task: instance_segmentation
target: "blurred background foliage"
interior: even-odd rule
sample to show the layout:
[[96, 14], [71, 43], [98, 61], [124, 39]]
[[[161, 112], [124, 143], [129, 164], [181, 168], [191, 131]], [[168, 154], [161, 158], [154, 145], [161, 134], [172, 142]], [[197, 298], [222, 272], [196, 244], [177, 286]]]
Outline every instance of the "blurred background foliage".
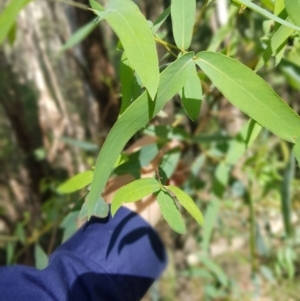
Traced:
[[[72, 175], [92, 168], [99, 150], [108, 132], [118, 117], [120, 106], [119, 65], [121, 54], [117, 38], [106, 24], [94, 25], [85, 30], [83, 42], [72, 47], [67, 42], [73, 33], [94, 19], [93, 14], [84, 8], [89, 5], [88, 0], [68, 1], [34, 0], [21, 10], [5, 41], [0, 48], [0, 264], [28, 264], [42, 268], [46, 266], [49, 254], [75, 231], [79, 224], [78, 215], [86, 190], [67, 195], [58, 194], [57, 187]], [[165, 140], [179, 140], [183, 144], [181, 149], [166, 156], [163, 160], [171, 174], [178, 165], [184, 180], [182, 186], [193, 198], [205, 214], [206, 226], [202, 229], [186, 214], [187, 234], [177, 235], [162, 221], [157, 227], [168, 249], [169, 265], [163, 276], [151, 289], [143, 300], [299, 300], [300, 290], [299, 286], [300, 268], [299, 254], [300, 232], [300, 205], [299, 172], [289, 144], [249, 121], [247, 117], [234, 107], [212, 86], [207, 78], [200, 72], [204, 94], [200, 116], [193, 123], [186, 117], [177, 95], [151, 124], [132, 139], [131, 143], [144, 135], [151, 135]], [[269, 44], [278, 27], [273, 21], [267, 20], [256, 13], [223, 0], [213, 1], [197, 1], [198, 15], [191, 49], [196, 51], [205, 50], [220, 51], [237, 59], [254, 70], [264, 50]], [[278, 49], [266, 66], [258, 72], [294, 110], [299, 114], [300, 80], [300, 32], [293, 32]], [[169, 6], [170, 0], [135, 0], [147, 19], [153, 21]], [[141, 173], [141, 169], [158, 151], [156, 147], [151, 147], [138, 154], [140, 164], [136, 164], [137, 156], [132, 156], [131, 164], [119, 172]], [[262, 7], [285, 19], [284, 0], [263, 0], [255, 2]], [[167, 18], [159, 34], [168, 42], [173, 43], [171, 19]], [[254, 126], [247, 150], [241, 140], [249, 128]], [[165, 47], [157, 45], [160, 60], [167, 60]], [[2, 13], [8, 1], [1, 1], [0, 8]], [[207, 10], [201, 9], [209, 2]]]

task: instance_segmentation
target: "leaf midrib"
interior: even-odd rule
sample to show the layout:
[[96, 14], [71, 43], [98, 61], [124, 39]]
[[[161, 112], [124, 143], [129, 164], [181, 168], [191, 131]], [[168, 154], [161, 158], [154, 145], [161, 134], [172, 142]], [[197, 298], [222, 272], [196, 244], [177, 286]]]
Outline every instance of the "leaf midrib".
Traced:
[[[229, 77], [228, 76], [228, 75], [213, 65], [207, 62], [200, 58], [197, 58], [212, 68], [216, 70], [221, 74], [223, 75], [229, 80], [235, 84], [243, 90], [247, 94], [253, 97], [253, 99], [257, 101], [258, 102], [260, 102], [258, 98], [257, 98], [251, 93], [242, 86], [241, 86], [235, 81]], [[264, 102], [261, 102], [262, 106], [268, 111], [272, 113], [273, 115], [281, 121], [282, 121], [282, 120], [279, 115], [278, 115], [267, 106], [266, 106]], [[295, 137], [292, 137], [291, 140], [293, 141], [295, 140], [297, 136], [296, 133], [293, 132], [293, 127], [291, 128], [289, 123], [287, 123], [287, 124], [283, 121], [283, 124], [286, 124], [287, 127], [287, 128], [291, 129], [291, 132], [294, 133]], [[293, 110], [282, 100], [281, 100], [279, 96], [274, 92], [274, 93], [282, 102], [284, 104], [288, 107], [287, 108], [291, 110], [291, 113], [293, 113]]]

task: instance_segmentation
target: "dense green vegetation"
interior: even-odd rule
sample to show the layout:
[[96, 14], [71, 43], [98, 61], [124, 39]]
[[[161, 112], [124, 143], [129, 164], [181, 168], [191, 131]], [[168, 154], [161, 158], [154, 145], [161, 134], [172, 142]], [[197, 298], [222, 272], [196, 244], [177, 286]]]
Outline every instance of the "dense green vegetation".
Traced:
[[[1, 261], [10, 264], [18, 262], [35, 263], [40, 268], [47, 264], [47, 254], [76, 230], [78, 222], [95, 215], [104, 218], [110, 213], [106, 202], [107, 184], [130, 174], [132, 180], [118, 190], [112, 201], [112, 215], [125, 202], [136, 202], [152, 193], [157, 199], [163, 216], [172, 231], [162, 222], [159, 226], [167, 243], [170, 254], [183, 253], [184, 268], [171, 254], [171, 267], [149, 297], [153, 300], [175, 300], [175, 290], [180, 291], [180, 279], [185, 279], [188, 289], [181, 291], [190, 297], [199, 294], [199, 300], [250, 300], [256, 296], [268, 297], [272, 300], [294, 299], [299, 289], [294, 284], [299, 276], [299, 202], [300, 122], [298, 101], [300, 88], [300, 1], [291, 0], [233, 1], [217, 1], [175, 0], [154, 2], [125, 0], [61, 2], [88, 15], [83, 25], [77, 19], [77, 29], [60, 43], [56, 52], [41, 41], [48, 25], [38, 23], [34, 42], [40, 50], [41, 68], [49, 94], [39, 80], [25, 79], [13, 54], [24, 37], [18, 34], [17, 16], [37, 2], [11, 0], [0, 15], [0, 57], [9, 63], [1, 63], [0, 101], [2, 122], [11, 133], [1, 132], [0, 141], [3, 146], [0, 162], [9, 162], [0, 184], [8, 190], [1, 195], [0, 212], [4, 225], [0, 232]], [[57, 120], [51, 125], [43, 123], [43, 106], [39, 97], [52, 94], [58, 109], [52, 113], [63, 116], [62, 131]], [[98, 126], [94, 127], [90, 115], [95, 113], [90, 100], [77, 107], [72, 102], [89, 96], [84, 93], [86, 87], [99, 103]], [[27, 201], [18, 200], [18, 190], [22, 191], [27, 184], [17, 174], [23, 167], [29, 176]], [[82, 69], [82, 76], [75, 77], [64, 71], [59, 79], [59, 64], [71, 66], [68, 60], [73, 58], [72, 71]], [[126, 149], [145, 136], [150, 140], [130, 152]], [[290, 287], [277, 297], [271, 292], [274, 287]], [[9, 209], [8, 201], [16, 208], [22, 203], [22, 210]], [[59, 150], [67, 150], [68, 154], [60, 159]], [[61, 8], [61, 3], [55, 0], [54, 5]], [[22, 154], [16, 161], [13, 154]], [[51, 70], [48, 60], [55, 66]], [[193, 247], [187, 246], [190, 239]], [[74, 83], [68, 83], [70, 77]]]

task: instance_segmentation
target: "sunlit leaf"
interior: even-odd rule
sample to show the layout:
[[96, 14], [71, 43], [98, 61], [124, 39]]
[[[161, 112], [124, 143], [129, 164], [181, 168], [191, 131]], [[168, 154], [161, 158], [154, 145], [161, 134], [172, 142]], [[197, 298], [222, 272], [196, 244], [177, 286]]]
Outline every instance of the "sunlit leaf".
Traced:
[[19, 13], [26, 5], [32, 1], [33, 0], [11, 0], [9, 3], [2, 12], [0, 16], [0, 44], [2, 44], [5, 39], [14, 25], [17, 17]]
[[104, 11], [104, 7], [98, 2], [95, 0], [89, 0], [89, 1], [91, 8], [97, 11]]
[[197, 222], [199, 225], [203, 226], [204, 224], [204, 219], [202, 214], [199, 208], [198, 207], [189, 195], [179, 188], [175, 186], [171, 185], [170, 186], [166, 186], [166, 189], [172, 191], [175, 195], [179, 202], [190, 214]]
[[193, 59], [194, 53], [188, 53], [183, 56], [167, 67], [161, 74], [157, 98], [154, 102], [150, 100], [146, 92], [145, 92], [129, 106], [125, 112], [120, 117], [109, 133], [102, 147], [97, 160], [94, 172], [94, 179], [91, 186], [90, 194], [88, 199], [89, 205], [89, 216], [98, 198], [102, 193], [116, 161], [119, 155], [128, 141], [133, 135], [150, 121], [177, 92], [183, 87], [194, 67]]
[[[294, 30], [288, 27], [281, 25], [273, 35], [268, 42], [267, 48], [264, 50], [260, 59], [255, 68], [256, 73], [259, 70], [268, 62], [272, 55], [279, 53], [279, 52], [285, 44], [288, 38], [294, 31]], [[285, 20], [290, 21], [290, 17]]]
[[57, 188], [57, 192], [64, 194], [66, 194], [74, 192], [79, 190], [85, 187], [91, 183], [93, 178], [93, 171], [89, 170], [82, 173], [76, 175], [72, 177], [62, 184]]
[[161, 26], [165, 21], [170, 14], [170, 7], [167, 8], [162, 12], [154, 23], [152, 27], [152, 32], [154, 35], [158, 31]]
[[242, 4], [249, 8], [265, 17], [270, 19], [285, 26], [286, 26], [298, 31], [300, 30], [300, 27], [295, 25], [280, 18], [271, 13], [257, 5], [249, 0], [232, 0], [237, 3]]
[[152, 32], [146, 20], [135, 3], [130, 0], [111, 0], [108, 4], [104, 12], [97, 13], [104, 19], [105, 19], [115, 32], [119, 38], [123, 46], [130, 63], [139, 76], [142, 82], [148, 91], [151, 98], [154, 99], [157, 92], [159, 81], [159, 73], [157, 52]]
[[300, 0], [285, 0], [285, 7], [288, 14], [292, 21], [295, 25], [300, 26]]
[[142, 179], [139, 179], [128, 184], [120, 188], [116, 193], [112, 201], [111, 210], [112, 216], [114, 216], [117, 210], [121, 207], [123, 203], [129, 203], [138, 201], [147, 196], [151, 194], [156, 192], [161, 189], [161, 185], [160, 184], [156, 179], [152, 178], [146, 178]]
[[175, 171], [181, 156], [181, 153], [179, 149], [174, 149], [169, 152], [165, 154], [160, 165], [160, 167], [163, 171], [168, 180], [169, 179], [170, 179]]
[[176, 45], [179, 49], [184, 50], [188, 49], [191, 43], [193, 34], [193, 29], [195, 21], [196, 11], [196, 0], [171, 0], [171, 13], [173, 33]]
[[81, 27], [74, 33], [72, 35], [61, 48], [60, 50], [61, 52], [73, 47], [78, 44], [88, 36], [98, 25], [96, 22], [92, 21]]
[[161, 210], [162, 215], [172, 229], [176, 232], [182, 235], [185, 231], [185, 225], [180, 212], [179, 211], [174, 201], [167, 191], [163, 191], [165, 190], [160, 190], [157, 194], [157, 200]]
[[281, 138], [290, 142], [294, 142], [300, 135], [300, 118], [271, 88], [267, 83], [250, 69], [239, 62], [220, 53], [206, 52], [202, 52], [196, 55], [199, 58], [196, 62], [207, 76], [211, 79], [213, 83], [230, 102], [252, 118], [257, 122]]
[[48, 265], [48, 257], [44, 250], [42, 248], [37, 242], [34, 247], [35, 266], [35, 267], [40, 270], [41, 270], [47, 267]]
[[198, 76], [196, 68], [195, 69], [192, 73], [191, 73], [189, 78], [185, 85], [184, 86], [180, 94], [181, 96], [183, 106], [187, 114], [190, 118], [191, 120], [195, 121], [198, 117], [200, 112], [202, 101], [202, 88], [200, 80]]

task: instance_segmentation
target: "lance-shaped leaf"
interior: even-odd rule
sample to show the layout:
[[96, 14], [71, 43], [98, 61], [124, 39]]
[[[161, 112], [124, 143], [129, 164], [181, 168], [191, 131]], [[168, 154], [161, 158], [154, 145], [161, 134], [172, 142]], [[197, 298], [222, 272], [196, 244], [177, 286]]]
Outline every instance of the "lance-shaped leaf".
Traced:
[[199, 225], [203, 226], [204, 224], [204, 219], [202, 214], [200, 210], [190, 196], [182, 190], [175, 186], [171, 185], [169, 186], [165, 186], [166, 189], [172, 191], [175, 195], [179, 202], [191, 215], [197, 222]]
[[139, 179], [128, 184], [120, 188], [116, 193], [112, 201], [111, 210], [111, 211], [113, 217], [117, 211], [122, 205], [124, 203], [129, 203], [138, 201], [145, 197], [158, 191], [161, 189], [161, 185], [156, 179], [152, 178], [142, 178], [144, 179]]
[[141, 93], [141, 87], [138, 82], [133, 69], [131, 67], [125, 52], [124, 52], [121, 59], [120, 66], [120, 73], [121, 89], [122, 99], [120, 111], [120, 115], [124, 112], [134, 99], [136, 99]]
[[157, 51], [152, 32], [146, 20], [135, 3], [130, 0], [111, 0], [108, 5], [105, 11], [97, 13], [97, 15], [106, 20], [110, 26], [115, 32], [119, 38], [122, 44], [130, 63], [137, 73], [150, 95], [151, 99], [154, 99], [157, 92], [159, 81], [159, 73]]
[[[273, 35], [268, 43], [267, 47], [263, 52], [261, 57], [255, 68], [256, 72], [262, 68], [268, 61], [272, 55], [277, 54], [281, 50], [289, 36], [294, 32], [294, 30], [288, 27], [281, 25]], [[285, 20], [290, 21], [290, 17]]]
[[[101, 196], [96, 202], [90, 215], [91, 216], [99, 217], [100, 218], [104, 218], [108, 216], [109, 209], [108, 206], [105, 201]], [[79, 217], [81, 220], [86, 218], [87, 216], [88, 218], [88, 203], [86, 202], [84, 202], [80, 211], [79, 216]], [[87, 199], [89, 194], [88, 193], [85, 199]]]
[[300, 30], [300, 27], [295, 25], [290, 22], [287, 22], [287, 21], [280, 18], [271, 13], [257, 5], [249, 0], [232, 0], [237, 3], [242, 4], [249, 8], [265, 17], [270, 19], [276, 22], [291, 28], [295, 30]]
[[100, 11], [104, 11], [104, 8], [100, 3], [95, 0], [89, 0], [89, 1], [91, 8], [99, 12]]
[[167, 8], [162, 12], [154, 23], [152, 29], [152, 33], [155, 35], [157, 31], [158, 31], [161, 26], [165, 21], [169, 15], [170, 13], [170, 7]]
[[169, 100], [183, 87], [194, 67], [193, 59], [194, 53], [187, 53], [166, 68], [161, 74], [157, 97], [154, 102], [150, 100], [147, 93], [145, 92], [129, 106], [125, 112], [121, 115], [109, 133], [100, 151], [96, 164], [94, 172], [94, 178], [91, 186], [91, 190], [88, 199], [89, 216], [98, 198], [102, 193], [116, 161], [119, 155], [128, 141], [134, 134], [148, 123], [164, 106], [168, 100]]
[[292, 21], [295, 25], [300, 26], [300, 0], [285, 0], [285, 7], [288, 14]]
[[66, 194], [74, 192], [79, 190], [85, 187], [91, 183], [93, 178], [93, 171], [89, 170], [82, 173], [80, 173], [72, 177], [62, 184], [57, 188], [57, 192], [64, 194]]
[[10, 2], [3, 11], [0, 16], [0, 45], [4, 40], [7, 36], [13, 26], [14, 26], [16, 18], [20, 11], [22, 9], [30, 2], [33, 0], [11, 0]]
[[206, 52], [201, 52], [197, 55], [198, 59], [196, 62], [206, 75], [210, 78], [213, 83], [230, 102], [256, 121], [281, 138], [290, 142], [295, 142], [296, 138], [300, 136], [300, 119], [296, 112], [289, 107], [272, 89], [266, 82], [250, 69], [239, 62], [220, 53]]
[[179, 211], [174, 201], [167, 191], [161, 190], [157, 193], [157, 199], [162, 215], [172, 229], [176, 232], [182, 235], [185, 231], [185, 225], [180, 212]]
[[300, 166], [300, 136], [296, 141], [296, 142], [293, 148], [293, 153], [298, 163], [298, 166]]
[[195, 21], [196, 9], [196, 0], [171, 0], [171, 11], [172, 25], [173, 33], [176, 45], [179, 49], [184, 50], [188, 49], [192, 41], [193, 29]]
[[91, 21], [80, 28], [73, 34], [71, 36], [62, 47], [60, 50], [61, 52], [73, 47], [78, 44], [84, 39], [96, 28], [98, 24], [96, 22], [92, 21]]
[[191, 73], [189, 78], [185, 85], [184, 86], [180, 94], [183, 106], [187, 114], [190, 118], [191, 120], [195, 121], [199, 115], [201, 107], [202, 101], [202, 89], [201, 82], [198, 76], [196, 68], [195, 69], [192, 73]]

